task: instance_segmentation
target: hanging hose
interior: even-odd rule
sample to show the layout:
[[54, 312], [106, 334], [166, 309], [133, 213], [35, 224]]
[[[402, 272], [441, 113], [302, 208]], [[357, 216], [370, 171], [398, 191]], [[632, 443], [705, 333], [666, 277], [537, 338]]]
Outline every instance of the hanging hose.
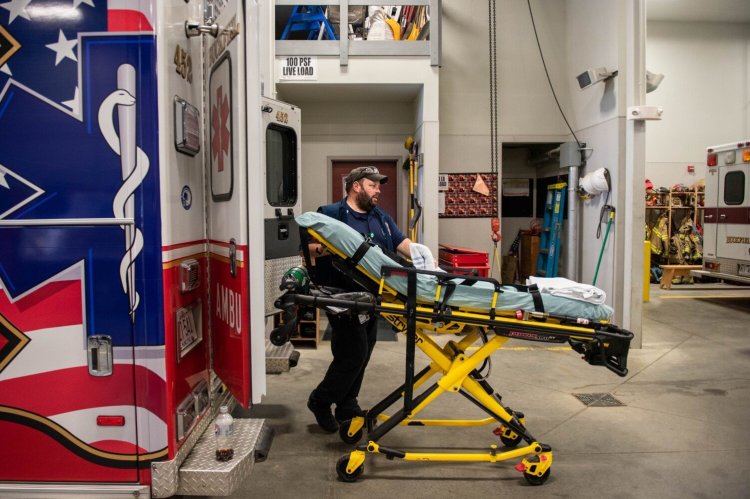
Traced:
[[602, 208], [602, 214], [607, 210], [609, 211], [609, 215], [606, 229], [605, 234], [600, 252], [598, 259], [596, 268], [593, 280], [591, 285], [595, 285], [597, 280], [599, 270], [611, 226], [613, 222], [615, 213], [615, 208], [609, 205], [604, 205]]

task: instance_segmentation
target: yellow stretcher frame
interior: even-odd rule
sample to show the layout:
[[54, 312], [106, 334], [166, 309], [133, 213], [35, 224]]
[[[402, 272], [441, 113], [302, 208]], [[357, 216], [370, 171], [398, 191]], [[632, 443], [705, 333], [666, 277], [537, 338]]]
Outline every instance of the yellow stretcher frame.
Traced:
[[[609, 323], [526, 311], [500, 311], [494, 310], [503, 293], [495, 279], [478, 278], [397, 267], [384, 267], [379, 278], [370, 275], [362, 266], [350, 262], [351, 268], [377, 283], [377, 303], [289, 292], [277, 300], [276, 306], [286, 310], [291, 320], [293, 307], [300, 304], [322, 308], [329, 306], [344, 307], [354, 312], [366, 311], [378, 314], [406, 337], [406, 373], [404, 383], [364, 414], [340, 425], [339, 434], [345, 443], [359, 443], [367, 430], [367, 439], [337, 461], [337, 474], [342, 481], [355, 482], [363, 472], [366, 453], [378, 454], [410, 461], [497, 462], [524, 457], [515, 467], [531, 485], [541, 485], [549, 478], [553, 458], [551, 447], [537, 441], [525, 428], [525, 415], [501, 404], [502, 398], [479, 374], [480, 366], [511, 338], [559, 343], [566, 341], [592, 365], [603, 365], [622, 377], [627, 374], [627, 355], [632, 334]], [[378, 441], [396, 426], [479, 426], [499, 423], [493, 432], [505, 446], [502, 451], [493, 443], [483, 452], [410, 452], [381, 446]], [[495, 291], [490, 310], [468, 309], [452, 309], [439, 301], [443, 284], [454, 278], [484, 280], [495, 282]], [[488, 413], [489, 417], [480, 419], [418, 419], [418, 414], [445, 393], [459, 393]], [[436, 275], [439, 283], [432, 308], [416, 301], [416, 274]], [[310, 235], [325, 245], [331, 253], [344, 260], [346, 256], [312, 229], [301, 229], [306, 259], [310, 264], [305, 235]], [[407, 275], [408, 294], [404, 297], [387, 285], [386, 278], [398, 274]], [[429, 336], [432, 332], [464, 334], [459, 341], [450, 340], [442, 347]], [[430, 363], [415, 376], [414, 365], [416, 347], [430, 359]], [[389, 417], [383, 412], [400, 400], [404, 406]], [[429, 379], [438, 376], [438, 380], [415, 396], [417, 390], [424, 387]], [[496, 334], [487, 339], [486, 330]], [[293, 321], [285, 320], [290, 331]], [[477, 343], [482, 345], [475, 349], [471, 348]], [[278, 333], [273, 331], [271, 341]], [[526, 445], [517, 447], [524, 440]]]

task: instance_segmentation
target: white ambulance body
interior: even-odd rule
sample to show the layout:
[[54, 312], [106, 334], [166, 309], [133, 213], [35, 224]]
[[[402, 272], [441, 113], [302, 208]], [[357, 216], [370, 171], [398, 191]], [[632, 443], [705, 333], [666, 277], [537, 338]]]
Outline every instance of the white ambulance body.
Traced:
[[730, 281], [750, 283], [750, 139], [707, 148], [707, 164], [703, 226], [704, 230], [704, 257], [703, 270], [694, 272], [698, 275], [710, 276]]
[[82, 2], [37, 1], [8, 3], [0, 11], [0, 497], [168, 497], [172, 495], [228, 495], [267, 451], [272, 434], [263, 419], [235, 419], [235, 457], [225, 464], [215, 462], [212, 421], [221, 404], [258, 404], [266, 389], [266, 325], [283, 271], [299, 263], [299, 235], [292, 216], [300, 214], [300, 109], [261, 97], [260, 3], [238, 0], [98, 0]]

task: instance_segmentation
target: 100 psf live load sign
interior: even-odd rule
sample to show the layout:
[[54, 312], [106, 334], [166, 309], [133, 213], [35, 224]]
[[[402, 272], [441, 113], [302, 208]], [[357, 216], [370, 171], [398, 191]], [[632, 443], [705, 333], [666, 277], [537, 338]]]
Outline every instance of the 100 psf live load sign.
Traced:
[[279, 76], [281, 80], [317, 80], [317, 57], [311, 56], [290, 56], [281, 59], [280, 70]]

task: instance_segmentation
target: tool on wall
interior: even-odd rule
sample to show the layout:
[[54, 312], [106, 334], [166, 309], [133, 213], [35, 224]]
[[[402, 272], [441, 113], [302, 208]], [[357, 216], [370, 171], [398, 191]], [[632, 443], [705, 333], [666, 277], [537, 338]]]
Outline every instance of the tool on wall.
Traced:
[[500, 258], [498, 250], [498, 244], [501, 240], [500, 223], [500, 219], [495, 217], [491, 219], [491, 239], [493, 242], [493, 259], [490, 272], [490, 277], [492, 277], [494, 272], [495, 264], [497, 264], [498, 272], [501, 272], [502, 266], [501, 268]]
[[408, 228], [409, 230], [409, 237], [412, 241], [417, 242], [417, 226], [422, 212], [422, 208], [417, 196], [418, 165], [417, 160], [417, 145], [412, 136], [408, 136], [404, 142], [404, 146], [409, 153], [409, 185], [410, 207]]

